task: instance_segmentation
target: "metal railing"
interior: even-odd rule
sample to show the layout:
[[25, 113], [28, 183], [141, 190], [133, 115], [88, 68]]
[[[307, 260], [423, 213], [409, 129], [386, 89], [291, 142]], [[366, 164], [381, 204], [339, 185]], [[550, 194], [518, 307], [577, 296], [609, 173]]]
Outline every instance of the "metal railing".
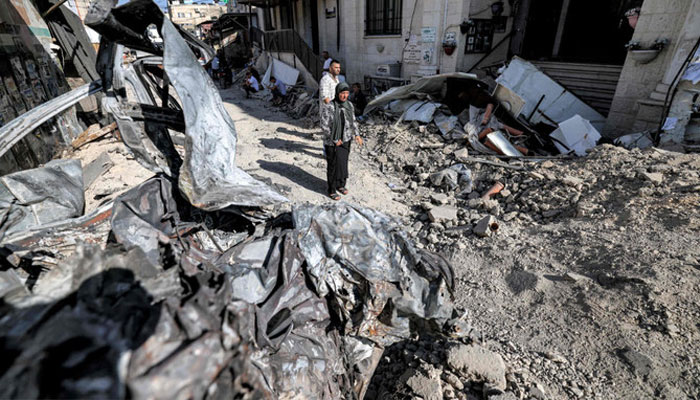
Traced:
[[[319, 56], [315, 54], [311, 48], [296, 31], [291, 29], [272, 31], [263, 31], [257, 28], [251, 28], [251, 40], [262, 44], [263, 49], [267, 51], [290, 52], [296, 55], [296, 56], [315, 79], [320, 80], [322, 73], [322, 62]], [[296, 68], [296, 58], [294, 62]]]

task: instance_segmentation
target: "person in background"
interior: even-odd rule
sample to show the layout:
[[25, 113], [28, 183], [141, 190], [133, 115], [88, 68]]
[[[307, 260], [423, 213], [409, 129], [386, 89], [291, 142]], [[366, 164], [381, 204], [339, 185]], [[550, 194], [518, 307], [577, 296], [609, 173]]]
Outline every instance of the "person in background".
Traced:
[[218, 78], [218, 74], [220, 66], [220, 62], [218, 54], [217, 53], [213, 59], [212, 59], [211, 63], [210, 76], [213, 78]]
[[360, 147], [363, 143], [355, 118], [354, 107], [348, 100], [350, 89], [347, 83], [342, 82], [336, 86], [334, 100], [322, 107], [320, 123], [324, 137], [324, 151], [327, 163], [327, 173], [328, 195], [331, 199], [336, 201], [340, 199], [339, 193], [345, 195], [349, 192], [346, 186], [348, 177], [348, 159], [353, 138]]
[[367, 104], [367, 101], [366, 97], [362, 91], [359, 83], [353, 83], [352, 87], [352, 91], [351, 91], [349, 100], [353, 104], [355, 111], [355, 115], [358, 116], [362, 115]]
[[261, 82], [261, 78], [259, 73], [255, 67], [254, 68], [253, 64], [249, 64], [251, 65], [248, 65], [248, 72], [250, 72], [255, 79], [259, 82]]
[[340, 65], [339, 61], [333, 60], [330, 64], [329, 73], [324, 75], [321, 79], [319, 85], [319, 96], [321, 104], [321, 108], [326, 105], [330, 104], [330, 103], [335, 97], [335, 89], [339, 82], [338, 77], [340, 73]]
[[324, 61], [323, 68], [323, 75], [325, 75], [329, 72], [330, 64], [333, 60], [331, 59], [328, 51], [323, 51], [322, 53], [322, 57]]
[[270, 85], [268, 85], [268, 89], [270, 89], [272, 93], [273, 97], [272, 101], [274, 105], [280, 104], [287, 92], [287, 88], [283, 81], [278, 81], [274, 76], [270, 78]]
[[246, 79], [243, 84], [243, 87], [246, 92], [246, 98], [250, 98], [250, 93], [255, 93], [259, 91], [259, 83], [257, 79], [253, 76], [251, 72], [247, 71], [249, 72], [246, 72]]
[[223, 88], [226, 89], [231, 86], [232, 82], [233, 75], [231, 64], [226, 58], [224, 58], [221, 67], [220, 65], [221, 75], [220, 79], [222, 82]]

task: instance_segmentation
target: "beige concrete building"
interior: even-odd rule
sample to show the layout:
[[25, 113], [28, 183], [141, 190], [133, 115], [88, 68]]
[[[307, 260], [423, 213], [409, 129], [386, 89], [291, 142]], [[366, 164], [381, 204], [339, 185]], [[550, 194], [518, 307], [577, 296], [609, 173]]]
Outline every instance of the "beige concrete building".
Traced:
[[[675, 76], [700, 35], [700, 0], [546, 0], [295, 0], [244, 0], [239, 3], [258, 6], [258, 21], [266, 36], [283, 52], [294, 51], [308, 70], [318, 69], [311, 57], [301, 55], [295, 36], [304, 42], [303, 51], [319, 56], [324, 49], [341, 61], [346, 78], [353, 83], [383, 74], [393, 74], [397, 80], [408, 81], [424, 75], [458, 71], [475, 73], [486, 80], [496, 77], [496, 70], [516, 55], [531, 62], [595, 109], [608, 118], [603, 134], [613, 136], [657, 127], [665, 107], [664, 100]], [[659, 52], [654, 59], [638, 61], [638, 57], [652, 47]]]
[[192, 33], [196, 32], [197, 25], [203, 22], [216, 19], [226, 12], [226, 5], [222, 4], [182, 4], [177, 0], [169, 1], [168, 8], [168, 14], [172, 22], [181, 26]]
[[[608, 118], [606, 132], [612, 135], [657, 129], [665, 107], [669, 107], [672, 99], [667, 97], [677, 73], [700, 37], [700, 0], [644, 0], [632, 41], [638, 43], [641, 50], [639, 55], [632, 49], [626, 59]], [[668, 41], [655, 57], [649, 61], [639, 59], [643, 50], [652, 47], [654, 42]]]

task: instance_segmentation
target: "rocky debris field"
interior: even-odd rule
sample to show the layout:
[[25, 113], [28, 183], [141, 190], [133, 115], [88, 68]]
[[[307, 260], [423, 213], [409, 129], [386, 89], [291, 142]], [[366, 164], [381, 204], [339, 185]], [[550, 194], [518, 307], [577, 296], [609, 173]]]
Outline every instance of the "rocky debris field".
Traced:
[[[584, 157], [510, 161], [491, 156], [471, 155], [464, 143], [444, 142], [433, 127], [406, 124], [397, 128], [383, 121], [362, 126], [368, 146], [362, 157], [385, 174], [394, 194], [393, 200], [406, 204], [412, 212], [403, 218], [408, 231], [422, 247], [444, 253], [453, 263], [457, 277], [456, 300], [466, 312], [464, 319], [468, 339], [460, 346], [427, 337], [389, 347], [368, 392], [380, 398], [514, 399], [577, 398], [696, 398], [700, 396], [699, 338], [700, 304], [700, 156], [653, 149], [633, 150], [601, 144]], [[487, 191], [499, 182], [503, 188], [499, 193], [486, 197]], [[462, 359], [467, 365], [455, 366], [454, 358]]]

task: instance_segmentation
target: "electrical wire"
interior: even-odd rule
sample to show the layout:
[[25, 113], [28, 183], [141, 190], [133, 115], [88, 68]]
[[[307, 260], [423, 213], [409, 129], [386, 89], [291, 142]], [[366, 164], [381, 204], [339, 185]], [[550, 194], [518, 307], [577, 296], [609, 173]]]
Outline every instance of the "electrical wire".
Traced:
[[673, 79], [666, 94], [664, 101], [661, 117], [659, 122], [658, 127], [654, 140], [654, 144], [658, 146], [660, 140], [661, 132], [664, 122], [669, 112], [668, 107], [669, 107], [668, 103], [670, 94], [673, 90], [673, 98], [677, 91], [678, 87], [676, 82], [682, 72], [685, 71], [687, 65], [694, 56], [697, 51], [700, 44], [700, 37], [696, 42], [691, 51], [679, 69]]

